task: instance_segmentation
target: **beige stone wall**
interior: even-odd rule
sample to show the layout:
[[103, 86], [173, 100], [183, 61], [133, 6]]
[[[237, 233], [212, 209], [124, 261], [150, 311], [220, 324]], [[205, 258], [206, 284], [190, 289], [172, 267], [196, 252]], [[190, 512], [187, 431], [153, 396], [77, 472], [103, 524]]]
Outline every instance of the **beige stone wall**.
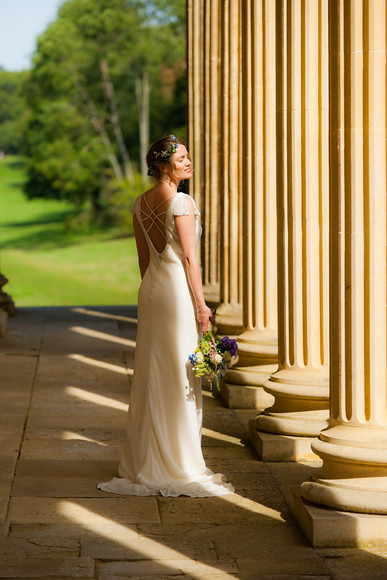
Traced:
[[[222, 330], [234, 330], [239, 336], [241, 355], [238, 365], [229, 372], [223, 395], [230, 406], [260, 406], [268, 395], [274, 403], [251, 425], [251, 435], [261, 453], [269, 436], [272, 450], [277, 437], [294, 438], [294, 449], [303, 441], [305, 454], [314, 436], [313, 450], [324, 460], [323, 469], [301, 489], [308, 499], [334, 508], [386, 514], [387, 497], [386, 274], [386, 5], [384, 0], [247, 0], [225, 1], [190, 0], [188, 7], [189, 22], [197, 26], [189, 38], [189, 59], [196, 58], [201, 74], [199, 82], [194, 66], [190, 68], [190, 139], [196, 167], [194, 190], [204, 210], [204, 227], [212, 230], [203, 241], [205, 287], [211, 289], [209, 261], [216, 260], [218, 271], [212, 274], [218, 289]], [[296, 453], [279, 459], [298, 459]], [[210, 210], [215, 199], [219, 212]], [[330, 412], [328, 418], [330, 376]]]

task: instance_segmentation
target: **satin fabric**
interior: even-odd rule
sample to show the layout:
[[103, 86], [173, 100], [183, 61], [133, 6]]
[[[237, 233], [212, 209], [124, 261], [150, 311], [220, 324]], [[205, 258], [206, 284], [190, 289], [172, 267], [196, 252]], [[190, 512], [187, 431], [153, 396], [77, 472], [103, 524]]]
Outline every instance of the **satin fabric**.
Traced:
[[188, 197], [195, 206], [197, 238], [199, 242], [201, 227], [197, 217], [199, 213], [192, 198], [183, 193], [177, 193], [171, 200], [165, 215], [166, 246], [161, 253], [157, 252], [142, 222], [141, 196], [137, 199], [133, 209], [146, 237], [150, 253], [150, 262], [143, 278], [138, 294], [138, 325], [133, 379], [129, 405], [126, 440], [119, 467], [119, 478], [113, 478], [110, 482], [98, 484], [98, 488], [107, 492], [131, 495], [150, 495], [203, 497], [224, 495], [234, 492], [232, 485], [225, 482], [223, 475], [214, 473], [206, 467], [201, 448], [202, 410], [201, 380], [195, 377], [188, 356], [193, 353], [201, 337], [195, 315], [194, 304], [183, 261], [183, 255], [176, 228], [174, 216], [188, 214]]

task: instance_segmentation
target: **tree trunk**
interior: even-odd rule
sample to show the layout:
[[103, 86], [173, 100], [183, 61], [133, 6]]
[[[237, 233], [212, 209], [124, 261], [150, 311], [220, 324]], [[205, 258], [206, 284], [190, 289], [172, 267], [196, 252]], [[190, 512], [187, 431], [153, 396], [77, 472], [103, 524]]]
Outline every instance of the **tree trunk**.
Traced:
[[113, 85], [110, 78], [108, 65], [105, 59], [101, 59], [99, 63], [103, 82], [103, 88], [104, 94], [109, 104], [110, 110], [110, 120], [112, 124], [117, 144], [123, 160], [125, 175], [128, 181], [133, 181], [133, 172], [128, 151], [125, 144], [121, 127]]
[[136, 74], [136, 97], [139, 115], [139, 127], [140, 149], [140, 160], [141, 174], [145, 180], [147, 173], [146, 155], [149, 144], [149, 98], [151, 85], [148, 71], [144, 71], [141, 76]]
[[83, 97], [84, 101], [86, 102], [87, 108], [90, 114], [90, 118], [93, 126], [96, 132], [101, 138], [107, 152], [107, 156], [111, 164], [116, 179], [123, 180], [123, 173], [119, 162], [115, 153], [109, 136], [104, 127], [103, 122], [100, 117], [97, 109], [91, 98], [84, 87], [78, 83], [78, 89]]

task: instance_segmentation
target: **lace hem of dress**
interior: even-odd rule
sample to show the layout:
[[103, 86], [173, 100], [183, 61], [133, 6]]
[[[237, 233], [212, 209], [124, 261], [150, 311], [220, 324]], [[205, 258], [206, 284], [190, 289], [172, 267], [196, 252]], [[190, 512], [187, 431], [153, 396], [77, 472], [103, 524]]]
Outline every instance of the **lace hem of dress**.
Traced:
[[135, 483], [125, 478], [113, 478], [110, 482], [97, 484], [97, 488], [106, 492], [124, 495], [148, 496], [155, 495], [161, 495], [165, 497], [177, 497], [183, 495], [191, 497], [205, 497], [220, 496], [230, 494], [234, 492], [234, 487], [225, 481], [225, 477], [221, 473], [215, 474], [208, 469], [204, 475], [190, 482], [174, 482], [157, 484], [157, 486], [149, 482], [143, 481]]

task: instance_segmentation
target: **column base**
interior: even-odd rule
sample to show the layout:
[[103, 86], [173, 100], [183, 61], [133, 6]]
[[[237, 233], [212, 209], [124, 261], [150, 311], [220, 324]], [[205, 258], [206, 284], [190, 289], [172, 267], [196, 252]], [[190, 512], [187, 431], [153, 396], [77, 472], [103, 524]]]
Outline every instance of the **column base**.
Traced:
[[256, 429], [256, 419], [249, 421], [248, 430], [249, 438], [259, 457], [263, 461], [271, 462], [314, 461], [319, 458], [312, 450], [311, 446], [314, 439], [313, 437], [298, 437], [286, 435], [267, 433], [261, 432]]
[[217, 330], [219, 334], [228, 335], [238, 335], [242, 332], [243, 328], [243, 318], [242, 305], [238, 304], [228, 304], [222, 303], [218, 308], [216, 314], [216, 320]]
[[277, 368], [277, 365], [259, 365], [250, 367], [233, 367], [228, 370], [226, 377], [227, 381], [222, 386], [221, 393], [224, 400], [230, 408], [240, 408], [263, 409], [273, 404], [274, 398], [263, 389], [263, 385], [272, 372]]
[[16, 311], [15, 305], [11, 296], [5, 292], [2, 289], [5, 284], [7, 284], [8, 280], [1, 272], [0, 274], [0, 309], [6, 312], [9, 316], [13, 316]]
[[[315, 472], [310, 480], [301, 483], [301, 494], [307, 501], [338, 510], [348, 512], [387, 515], [387, 449], [383, 448], [383, 430], [379, 430], [379, 442], [377, 438], [378, 433], [374, 433], [373, 446], [377, 440], [380, 448], [367, 447], [368, 440], [361, 441], [360, 437], [355, 438], [356, 434], [363, 429], [344, 428], [339, 426], [328, 429], [320, 434], [320, 438], [313, 441], [313, 450], [323, 461], [322, 467]], [[346, 431], [350, 431], [354, 439], [345, 441], [339, 438]], [[334, 442], [321, 439], [330, 437]]]
[[272, 365], [276, 365], [271, 374], [277, 370], [278, 356], [278, 346], [277, 333], [270, 331], [265, 331], [247, 330], [238, 336], [238, 344], [239, 348], [238, 353], [238, 366]]
[[215, 308], [219, 305], [220, 299], [220, 291], [219, 284], [207, 284], [203, 286], [203, 292], [205, 300], [207, 304], [210, 308]]
[[259, 431], [301, 437], [318, 437], [320, 432], [328, 426], [329, 418], [329, 385], [325, 374], [305, 372], [298, 373], [286, 370], [273, 374], [264, 385], [265, 390], [274, 397], [275, 401], [273, 405], [256, 418], [256, 427]]
[[264, 409], [273, 402], [272, 396], [264, 391], [263, 387], [251, 385], [239, 385], [226, 382], [222, 383], [220, 389], [220, 393], [224, 401], [229, 408], [242, 409]]
[[300, 490], [292, 490], [290, 498], [291, 509], [306, 537], [315, 548], [359, 548], [371, 545], [385, 544], [385, 539], [387, 535], [387, 515], [381, 515], [350, 513], [337, 510], [319, 507], [308, 502], [301, 496]]
[[0, 309], [0, 338], [4, 338], [6, 336], [7, 330], [8, 315], [6, 311]]
[[260, 431], [268, 433], [286, 435], [298, 437], [310, 437], [314, 438], [319, 436], [320, 432], [328, 426], [329, 420], [329, 410], [302, 411], [277, 413], [272, 412], [271, 409], [268, 409], [256, 417], [256, 428]]

